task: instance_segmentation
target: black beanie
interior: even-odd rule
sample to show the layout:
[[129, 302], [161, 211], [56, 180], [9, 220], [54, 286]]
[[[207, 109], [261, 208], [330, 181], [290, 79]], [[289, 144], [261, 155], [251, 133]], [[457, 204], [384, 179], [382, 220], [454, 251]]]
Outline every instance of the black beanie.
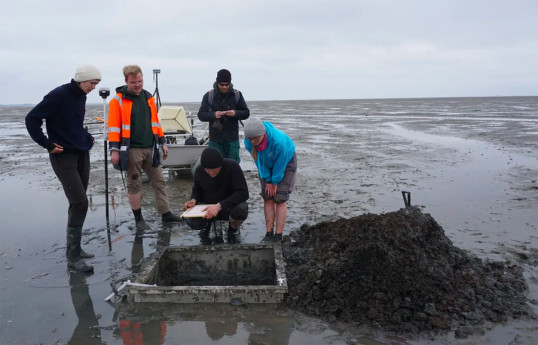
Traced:
[[216, 81], [219, 82], [225, 82], [230, 83], [231, 81], [231, 74], [228, 70], [224, 69], [220, 69], [222, 70], [218, 71]]
[[201, 157], [201, 167], [209, 169], [213, 169], [217, 168], [221, 166], [223, 161], [223, 157], [219, 151], [213, 148], [208, 147], [202, 152]]

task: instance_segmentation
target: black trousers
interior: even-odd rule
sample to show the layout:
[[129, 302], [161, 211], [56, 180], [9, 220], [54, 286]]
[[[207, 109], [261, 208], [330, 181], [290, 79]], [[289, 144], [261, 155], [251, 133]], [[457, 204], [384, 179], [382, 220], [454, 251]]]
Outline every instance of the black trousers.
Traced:
[[90, 164], [89, 151], [65, 151], [59, 154], [49, 154], [52, 167], [56, 175], [62, 184], [64, 191], [69, 203], [68, 214], [68, 218], [67, 227], [82, 227], [85, 220], [88, 208], [88, 199], [86, 193], [89, 180]]
[[[230, 217], [235, 220], [244, 221], [248, 216], [248, 206], [246, 201], [240, 203], [232, 208], [227, 212], [221, 210], [217, 215], [216, 220], [220, 220], [227, 221]], [[192, 229], [196, 230], [200, 230], [205, 229], [208, 225], [213, 219], [195, 218], [185, 218], [186, 222]]]

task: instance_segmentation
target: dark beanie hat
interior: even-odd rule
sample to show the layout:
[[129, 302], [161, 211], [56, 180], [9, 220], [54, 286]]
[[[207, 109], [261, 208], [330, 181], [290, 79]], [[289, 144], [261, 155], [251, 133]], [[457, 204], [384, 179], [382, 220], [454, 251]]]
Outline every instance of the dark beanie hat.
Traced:
[[213, 148], [208, 147], [202, 152], [201, 157], [201, 167], [209, 169], [213, 169], [217, 168], [221, 166], [223, 161], [223, 157], [219, 151]]
[[220, 69], [222, 70], [218, 71], [216, 81], [219, 82], [225, 82], [230, 83], [231, 81], [231, 74], [228, 70], [224, 69]]

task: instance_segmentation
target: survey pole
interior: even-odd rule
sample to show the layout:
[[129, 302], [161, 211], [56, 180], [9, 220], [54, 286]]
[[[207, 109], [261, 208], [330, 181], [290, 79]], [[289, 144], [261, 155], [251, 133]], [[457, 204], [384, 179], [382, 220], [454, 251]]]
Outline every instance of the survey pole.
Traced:
[[108, 127], [107, 115], [106, 106], [106, 99], [110, 94], [110, 90], [107, 88], [99, 88], [99, 94], [103, 99], [103, 104], [104, 134], [104, 141], [103, 139], [104, 147], [104, 160], [105, 182], [105, 205], [107, 232], [108, 241], [109, 245], [109, 250], [111, 250], [110, 221], [109, 223], [109, 203], [108, 172], [108, 149], [107, 145]]

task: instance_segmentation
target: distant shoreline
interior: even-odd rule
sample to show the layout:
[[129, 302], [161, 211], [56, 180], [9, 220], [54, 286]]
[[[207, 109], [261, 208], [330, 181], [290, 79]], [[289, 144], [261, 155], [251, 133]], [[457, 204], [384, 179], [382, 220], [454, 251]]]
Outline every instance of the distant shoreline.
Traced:
[[[249, 103], [257, 102], [261, 103], [270, 102], [303, 102], [307, 101], [312, 102], [335, 101], [360, 101], [383, 100], [433, 100], [440, 99], [438, 100], [455, 99], [476, 99], [499, 98], [531, 98], [538, 97], [538, 95], [523, 95], [521, 96], [457, 96], [435, 97], [398, 97], [376, 98], [344, 98], [342, 99], [338, 98], [316, 99], [287, 99], [265, 100], [248, 100]], [[179, 101], [171, 102], [167, 101], [161, 103], [164, 105], [191, 104], [197, 104], [201, 102], [201, 101]], [[34, 106], [38, 103], [24, 103], [20, 104], [0, 104], [0, 107], [19, 106]], [[94, 103], [87, 103], [87, 106], [94, 105], [102, 105], [102, 102], [97, 103], [93, 102]]]

